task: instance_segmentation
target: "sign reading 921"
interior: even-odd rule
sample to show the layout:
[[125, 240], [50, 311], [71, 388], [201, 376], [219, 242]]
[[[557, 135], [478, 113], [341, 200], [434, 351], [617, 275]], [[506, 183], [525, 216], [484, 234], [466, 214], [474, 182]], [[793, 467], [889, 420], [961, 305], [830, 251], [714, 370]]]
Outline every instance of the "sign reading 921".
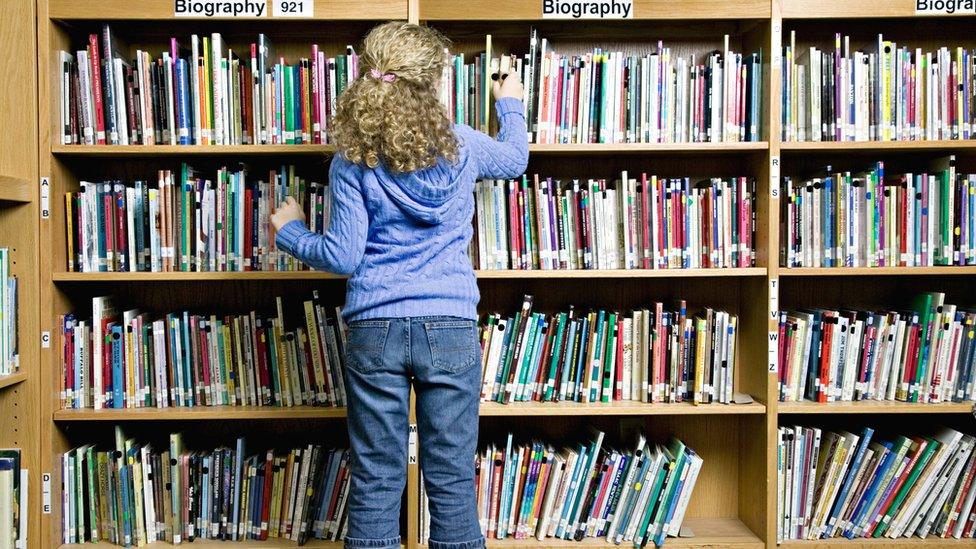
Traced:
[[542, 0], [542, 19], [633, 19], [633, 0]]

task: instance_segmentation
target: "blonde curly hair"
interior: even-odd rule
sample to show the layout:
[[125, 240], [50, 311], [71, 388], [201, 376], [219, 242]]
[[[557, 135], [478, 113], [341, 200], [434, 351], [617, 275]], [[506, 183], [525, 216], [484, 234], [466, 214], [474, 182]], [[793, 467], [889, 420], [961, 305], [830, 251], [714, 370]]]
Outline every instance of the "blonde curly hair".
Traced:
[[337, 148], [348, 160], [374, 168], [382, 163], [390, 170], [398, 173], [409, 172], [433, 166], [440, 157], [455, 162], [458, 155], [458, 142], [446, 111], [439, 99], [436, 87], [446, 63], [449, 40], [433, 29], [403, 22], [388, 22], [373, 28], [365, 38], [361, 60], [363, 76], [352, 83], [339, 98], [334, 127], [334, 135]]

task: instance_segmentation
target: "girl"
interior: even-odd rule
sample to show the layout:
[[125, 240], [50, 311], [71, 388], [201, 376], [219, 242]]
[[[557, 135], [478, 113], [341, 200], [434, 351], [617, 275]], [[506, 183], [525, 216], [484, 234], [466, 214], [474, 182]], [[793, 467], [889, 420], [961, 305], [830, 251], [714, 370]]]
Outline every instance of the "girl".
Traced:
[[330, 226], [325, 236], [309, 232], [301, 209], [291, 197], [272, 216], [278, 247], [317, 269], [350, 275], [343, 315], [348, 324], [345, 379], [348, 402], [348, 430], [353, 458], [346, 547], [399, 548], [400, 504], [405, 482], [410, 385], [415, 387], [421, 463], [430, 503], [430, 549], [473, 549], [485, 546], [477, 515], [474, 476], [481, 370], [476, 308], [480, 295], [467, 251], [472, 234], [473, 186], [477, 178], [512, 178], [523, 174], [528, 159], [527, 132], [518, 77], [494, 76], [493, 90], [500, 127], [497, 141], [469, 127], [452, 125], [438, 97], [438, 82], [447, 59], [448, 41], [433, 29], [395, 21], [375, 27], [364, 40], [363, 73], [340, 97], [333, 133], [338, 151], [330, 166], [332, 201]]

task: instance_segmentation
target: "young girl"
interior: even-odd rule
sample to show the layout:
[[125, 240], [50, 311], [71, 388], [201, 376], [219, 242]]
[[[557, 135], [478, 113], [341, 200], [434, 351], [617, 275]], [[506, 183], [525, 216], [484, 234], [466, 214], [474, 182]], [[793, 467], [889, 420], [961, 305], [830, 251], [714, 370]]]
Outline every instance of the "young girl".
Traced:
[[330, 226], [325, 236], [309, 232], [301, 209], [291, 197], [272, 216], [278, 247], [317, 269], [350, 275], [343, 314], [348, 326], [345, 381], [348, 400], [348, 430], [353, 458], [346, 547], [400, 548], [400, 504], [405, 483], [410, 385], [414, 385], [420, 445], [420, 461], [430, 503], [430, 549], [471, 549], [485, 546], [477, 515], [474, 473], [481, 375], [477, 314], [479, 291], [467, 251], [472, 234], [474, 180], [481, 178], [513, 178], [522, 174], [528, 161], [527, 132], [518, 77], [494, 76], [493, 90], [500, 127], [497, 141], [466, 126], [453, 126], [438, 98], [438, 83], [447, 59], [448, 41], [433, 29], [393, 21], [374, 28], [366, 37], [362, 57], [364, 74], [340, 96], [333, 135], [338, 149], [330, 168], [332, 200]]

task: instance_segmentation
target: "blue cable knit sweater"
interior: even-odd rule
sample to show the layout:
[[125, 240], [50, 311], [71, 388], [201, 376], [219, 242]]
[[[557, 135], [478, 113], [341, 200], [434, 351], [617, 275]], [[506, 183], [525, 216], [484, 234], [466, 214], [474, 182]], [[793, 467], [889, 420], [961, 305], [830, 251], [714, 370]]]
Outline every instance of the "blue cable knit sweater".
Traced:
[[312, 234], [301, 221], [288, 222], [277, 234], [276, 246], [316, 269], [350, 275], [343, 315], [346, 322], [372, 318], [396, 318], [439, 315], [476, 319], [479, 292], [467, 250], [473, 233], [474, 183], [478, 178], [514, 178], [524, 173], [528, 158], [527, 133], [522, 101], [505, 97], [496, 103], [501, 128], [496, 141], [464, 124], [454, 127], [460, 143], [458, 162], [452, 164], [443, 159], [435, 166], [415, 172], [400, 174], [389, 173], [382, 165], [374, 169], [352, 163], [339, 154], [334, 156], [330, 169], [332, 201], [330, 225], [325, 235]]

